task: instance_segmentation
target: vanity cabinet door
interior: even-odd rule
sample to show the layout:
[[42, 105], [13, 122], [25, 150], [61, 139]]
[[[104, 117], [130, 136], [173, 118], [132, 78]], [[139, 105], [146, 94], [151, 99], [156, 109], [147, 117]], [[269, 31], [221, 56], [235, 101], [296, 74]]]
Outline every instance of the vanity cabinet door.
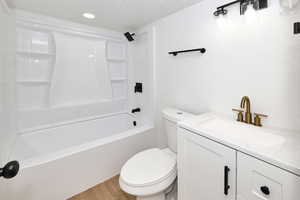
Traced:
[[284, 170], [242, 153], [237, 153], [237, 200], [300, 200], [300, 177], [297, 176]]
[[213, 141], [179, 127], [178, 136], [178, 196], [179, 200], [235, 200], [236, 188], [236, 151]]

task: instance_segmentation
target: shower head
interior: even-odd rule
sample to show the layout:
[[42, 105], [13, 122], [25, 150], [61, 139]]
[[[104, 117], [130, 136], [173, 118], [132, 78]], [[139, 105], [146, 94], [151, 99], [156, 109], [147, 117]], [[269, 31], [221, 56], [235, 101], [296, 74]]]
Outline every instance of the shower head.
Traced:
[[129, 42], [134, 41], [133, 35], [134, 37], [135, 33], [125, 32], [127, 33], [124, 33], [125, 36]]

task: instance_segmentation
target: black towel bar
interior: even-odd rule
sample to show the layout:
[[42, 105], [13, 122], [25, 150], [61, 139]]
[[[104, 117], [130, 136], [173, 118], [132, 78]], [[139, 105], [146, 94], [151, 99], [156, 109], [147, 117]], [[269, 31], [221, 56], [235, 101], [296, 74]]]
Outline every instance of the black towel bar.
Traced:
[[181, 53], [192, 52], [199, 51], [201, 53], [205, 53], [206, 51], [206, 49], [204, 48], [199, 48], [195, 49], [191, 49], [187, 50], [177, 51], [170, 52], [168, 53], [174, 55], [172, 56], [177, 56], [177, 54]]

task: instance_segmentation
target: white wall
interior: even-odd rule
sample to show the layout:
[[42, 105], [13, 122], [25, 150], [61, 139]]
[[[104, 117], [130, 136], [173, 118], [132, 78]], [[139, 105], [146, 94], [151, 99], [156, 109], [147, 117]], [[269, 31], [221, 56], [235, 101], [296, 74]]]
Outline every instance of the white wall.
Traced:
[[[129, 82], [130, 88], [129, 92], [130, 96], [130, 109], [140, 107], [142, 112], [135, 114], [139, 117], [144, 121], [149, 121], [147, 122], [153, 123], [154, 119], [154, 79], [153, 54], [153, 42], [154, 32], [151, 27], [147, 27], [136, 31], [134, 36], [135, 40], [129, 43]], [[134, 87], [136, 82], [143, 83], [143, 93], [134, 93]]]
[[[300, 130], [300, 55], [300, 35], [293, 35], [293, 23], [300, 20], [300, 10], [294, 14], [283, 12], [277, 0], [269, 0], [269, 5], [267, 9], [256, 12], [249, 12], [243, 16], [239, 16], [239, 6], [228, 7], [229, 12], [227, 16], [218, 18], [213, 16], [216, 7], [228, 2], [227, 0], [220, 0], [216, 1], [206, 0], [200, 3], [162, 19], [153, 24], [156, 30], [156, 64], [157, 116], [158, 125], [162, 124], [160, 111], [167, 106], [175, 106], [191, 112], [198, 113], [213, 111], [232, 116], [231, 108], [238, 108], [242, 97], [248, 94], [252, 103], [252, 111], [269, 115], [269, 119], [262, 121], [266, 126]], [[183, 54], [176, 57], [168, 55], [168, 51], [187, 49], [205, 47], [208, 51], [203, 55], [196, 53]], [[161, 145], [165, 145], [165, 135], [161, 134], [159, 138]]]
[[15, 98], [14, 73], [15, 65], [14, 67], [15, 45], [15, 19], [14, 14], [10, 12], [6, 5], [4, 1], [0, 0], [0, 22], [1, 26], [0, 37], [0, 97], [0, 167], [2, 167], [8, 160], [10, 152], [14, 142], [16, 136], [15, 121]]

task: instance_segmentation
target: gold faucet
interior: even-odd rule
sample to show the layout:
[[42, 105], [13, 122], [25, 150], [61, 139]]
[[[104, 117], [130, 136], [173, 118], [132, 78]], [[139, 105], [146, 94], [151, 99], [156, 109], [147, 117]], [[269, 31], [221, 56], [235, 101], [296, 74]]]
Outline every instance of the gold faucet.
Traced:
[[[254, 123], [252, 123], [252, 115], [251, 110], [250, 99], [248, 96], [244, 96], [241, 101], [240, 107], [243, 109], [232, 109], [232, 111], [237, 112], [238, 112], [238, 114], [237, 121], [242, 122], [244, 122], [248, 124], [252, 124], [256, 126], [262, 126], [261, 119], [263, 117], [268, 117], [267, 115], [256, 113], [254, 113], [255, 117], [254, 118]], [[243, 114], [245, 111], [245, 117]]]
[[248, 124], [252, 124], [252, 116], [251, 112], [250, 99], [248, 96], [244, 96], [241, 101], [241, 103], [240, 107], [245, 109], [245, 105], [246, 107], [245, 118], [244, 122]]

